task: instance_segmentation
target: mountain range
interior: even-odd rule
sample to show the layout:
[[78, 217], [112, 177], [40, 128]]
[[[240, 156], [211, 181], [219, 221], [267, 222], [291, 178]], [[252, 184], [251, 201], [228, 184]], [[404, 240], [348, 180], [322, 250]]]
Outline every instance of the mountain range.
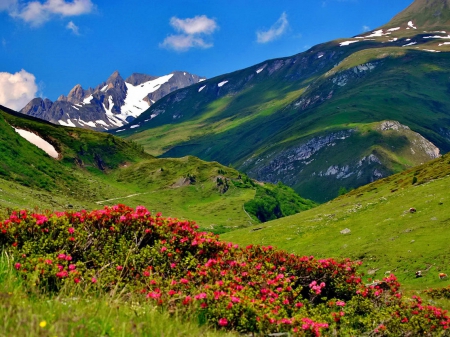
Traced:
[[268, 60], [247, 68], [213, 78], [176, 91], [164, 97], [128, 125], [108, 132], [139, 142], [151, 154], [164, 157], [180, 157], [188, 154], [230, 165], [258, 180], [275, 183], [280, 181], [292, 187], [301, 195], [319, 202], [327, 201], [337, 196], [340, 191], [349, 190], [430, 160], [450, 150], [450, 103], [448, 99], [450, 70], [450, 27], [448, 2], [439, 0], [418, 0], [381, 28], [349, 38], [335, 40], [315, 46], [305, 52], [288, 57]]
[[[388, 23], [375, 30], [349, 38], [335, 40], [315, 46], [305, 52], [289, 57], [268, 60], [247, 68], [206, 80], [181, 72], [157, 78], [134, 74], [124, 82], [117, 72], [95, 89], [84, 90], [77, 85], [67, 97], [62, 96], [54, 103], [35, 99], [20, 112], [64, 125], [94, 128], [137, 142], [151, 155], [162, 157], [183, 157], [189, 155], [231, 166], [259, 181], [287, 184], [301, 195], [318, 202], [330, 200], [339, 194], [433, 159], [450, 150], [450, 104], [448, 100], [450, 70], [450, 13], [448, 0], [417, 0]], [[158, 91], [148, 94], [147, 87], [175, 90], [156, 101]], [[179, 78], [188, 78], [193, 84], [179, 89], [171, 82]], [[135, 97], [138, 103], [130, 103]]]
[[106, 81], [100, 84], [95, 88], [84, 89], [78, 84], [71, 90], [67, 96], [62, 95], [54, 102], [48, 99], [36, 98], [30, 101], [20, 112], [24, 114], [46, 120], [56, 124], [68, 126], [85, 128], [102, 131], [127, 125], [162, 97], [178, 89], [200, 82], [206, 78], [184, 72], [176, 71], [164, 76], [157, 77], [144, 74], [134, 73], [125, 80], [121, 76], [117, 70]]

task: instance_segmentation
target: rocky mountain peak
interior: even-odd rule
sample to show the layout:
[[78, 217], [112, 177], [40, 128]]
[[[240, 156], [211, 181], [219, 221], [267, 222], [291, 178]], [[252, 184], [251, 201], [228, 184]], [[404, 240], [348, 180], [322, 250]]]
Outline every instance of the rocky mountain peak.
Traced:
[[117, 81], [124, 81], [119, 72], [117, 70], [113, 72], [107, 80], [106, 83], [113, 83]]
[[85, 91], [80, 84], [77, 84], [69, 93], [66, 99], [66, 101], [76, 104], [81, 102], [86, 94]]
[[116, 71], [107, 79], [106, 83], [108, 86], [108, 90], [111, 89], [116, 89], [117, 93], [113, 96], [116, 96], [118, 93], [120, 97], [114, 97], [118, 100], [114, 102], [117, 104], [122, 103], [126, 96], [127, 89], [125, 83], [124, 79], [123, 79], [118, 71]]
[[44, 119], [56, 124], [74, 127], [90, 128], [102, 131], [123, 126], [129, 123], [146, 110], [160, 98], [174, 91], [198, 82], [201, 77], [185, 72], [179, 72], [157, 77], [140, 73], [134, 73], [128, 77], [126, 83], [118, 71], [114, 71], [108, 79], [95, 87], [95, 89], [89, 88], [85, 90], [79, 83], [66, 96], [62, 95], [54, 103], [48, 100], [35, 99], [20, 111], [25, 114]]

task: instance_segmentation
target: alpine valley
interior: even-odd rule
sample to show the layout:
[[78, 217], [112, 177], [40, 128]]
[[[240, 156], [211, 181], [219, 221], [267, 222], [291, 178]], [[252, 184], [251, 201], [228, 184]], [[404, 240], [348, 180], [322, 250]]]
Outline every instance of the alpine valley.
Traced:
[[110, 132], [135, 141], [142, 145], [147, 152], [160, 157], [180, 157], [188, 154], [230, 165], [258, 180], [275, 183], [280, 181], [290, 186], [301, 195], [319, 202], [333, 199], [341, 191], [349, 190], [435, 158], [450, 150], [449, 87], [450, 67], [450, 27], [448, 1], [418, 0], [379, 29], [349, 38], [332, 41], [315, 46], [305, 52], [293, 56], [265, 61], [251, 67], [213, 78], [176, 91], [161, 99], [128, 125]]
[[[264, 61], [250, 67], [207, 79], [181, 71], [158, 77], [134, 73], [124, 81], [118, 72], [92, 90], [77, 86], [55, 102], [37, 97], [19, 112], [0, 106], [0, 336], [348, 336], [450, 336], [450, 304], [448, 231], [449, 226], [450, 140], [450, 0], [416, 0], [385, 25], [363, 34], [323, 43], [297, 55]], [[216, 21], [203, 16], [183, 20], [173, 17], [170, 24], [181, 34], [167, 36], [168, 40], [210, 48]], [[31, 2], [44, 12], [57, 2]], [[199, 31], [197, 20], [210, 30]], [[70, 29], [76, 34], [78, 27], [71, 20]], [[71, 6], [90, 3], [74, 1]]]

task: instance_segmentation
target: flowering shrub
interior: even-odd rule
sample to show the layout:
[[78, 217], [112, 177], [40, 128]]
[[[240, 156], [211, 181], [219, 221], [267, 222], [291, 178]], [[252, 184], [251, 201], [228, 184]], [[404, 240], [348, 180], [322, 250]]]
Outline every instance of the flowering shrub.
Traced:
[[432, 289], [429, 289], [425, 291], [424, 292], [432, 298], [437, 299], [443, 298], [450, 299], [450, 286], [448, 286], [448, 287]]
[[133, 210], [123, 204], [94, 211], [36, 214], [25, 211], [14, 212], [8, 219], [0, 222], [0, 243], [14, 258], [14, 267], [27, 283], [46, 291], [58, 292], [65, 283], [85, 289], [111, 291], [126, 289], [140, 294], [157, 305], [182, 312], [194, 313], [222, 329], [264, 333], [289, 331], [298, 336], [343, 335], [359, 335], [369, 333], [374, 336], [414, 335], [445, 330], [450, 326], [450, 320], [445, 311], [431, 306], [425, 306], [418, 297], [406, 301], [399, 291], [399, 284], [393, 275], [370, 285], [364, 285], [356, 272], [359, 263], [348, 260], [318, 259], [297, 256], [268, 247], [252, 245], [242, 248], [232, 244], [219, 241], [217, 236], [204, 232], [197, 232], [197, 226], [192, 222], [151, 215], [142, 205]]

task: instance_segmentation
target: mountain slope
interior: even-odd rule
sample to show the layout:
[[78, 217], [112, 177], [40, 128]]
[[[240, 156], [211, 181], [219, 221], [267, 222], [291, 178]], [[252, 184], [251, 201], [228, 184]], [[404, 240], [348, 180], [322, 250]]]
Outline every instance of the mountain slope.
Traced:
[[90, 88], [85, 90], [78, 84], [69, 92], [68, 96], [61, 95], [55, 103], [48, 99], [36, 98], [29, 102], [20, 112], [24, 114], [36, 117], [61, 125], [91, 129], [102, 131], [128, 124], [159, 99], [176, 90], [196, 83], [204, 79], [198, 76], [183, 72], [174, 72], [165, 76], [157, 77], [135, 73], [125, 80], [124, 80], [116, 70], [109, 78], [94, 89]]
[[[14, 180], [25, 186], [37, 187], [49, 190], [58, 187], [69, 188], [81, 182], [69, 172], [75, 168], [84, 168], [96, 172], [104, 172], [115, 169], [124, 163], [150, 158], [137, 144], [105, 134], [86, 130], [72, 129], [54, 125], [32, 117], [28, 117], [1, 106], [0, 105], [1, 151], [2, 162], [0, 166], [0, 174], [2, 178]], [[44, 141], [52, 145], [57, 153], [57, 157], [53, 158], [18, 134], [18, 130], [28, 131], [38, 136]]]
[[157, 209], [167, 215], [183, 218], [196, 218], [201, 226], [217, 232], [223, 232], [274, 218], [260, 215], [274, 212], [275, 218], [293, 214], [314, 207], [315, 203], [300, 197], [291, 189], [281, 185], [257, 184], [234, 169], [223, 166], [216, 162], [209, 163], [191, 156], [178, 159], [159, 159], [146, 154], [140, 145], [105, 133], [55, 125], [21, 114], [0, 106], [0, 213], [12, 207], [56, 209], [67, 208], [80, 210], [97, 208], [101, 205], [109, 205], [121, 202], [135, 206], [144, 205], [152, 209]]
[[[448, 280], [439, 280], [438, 273], [450, 273], [448, 262], [450, 255], [448, 244], [448, 227], [450, 223], [448, 208], [450, 201], [448, 190], [450, 183], [450, 154], [440, 158], [362, 187], [309, 211], [279, 220], [269, 222], [254, 228], [249, 228], [222, 235], [222, 239], [243, 245], [252, 244], [272, 245], [290, 252], [314, 256], [318, 258], [331, 257], [346, 257], [363, 260], [362, 271], [366, 273], [366, 278], [381, 279], [385, 274], [394, 273], [406, 287], [415, 290], [448, 285]], [[414, 273], [420, 269], [424, 277], [416, 278]]]
[[[151, 154], [166, 157], [194, 155], [206, 160], [216, 160], [226, 165], [230, 164], [259, 180], [286, 183], [302, 195], [320, 202], [336, 197], [340, 188], [351, 189], [432, 159], [439, 155], [436, 147], [443, 153], [450, 151], [450, 109], [448, 79], [450, 75], [449, 36], [446, 31], [427, 33], [418, 24], [423, 18], [420, 14], [398, 27], [395, 21], [375, 31], [351, 38], [338, 40], [316, 46], [305, 52], [291, 57], [269, 60], [248, 68], [220, 76], [177, 91], [160, 100], [128, 126], [111, 132], [137, 141]], [[416, 1], [412, 6], [414, 12], [422, 7], [424, 17], [428, 17], [427, 8], [442, 1]], [[379, 128], [386, 121], [403, 124], [394, 132], [385, 132]], [[441, 15], [436, 17], [434, 23], [449, 12], [444, 5]], [[409, 9], [398, 16], [402, 21], [409, 15]], [[377, 158], [369, 164], [367, 158]], [[427, 28], [432, 22], [427, 18]]]
[[409, 21], [413, 21], [416, 25], [422, 29], [433, 29], [438, 30], [443, 29], [447, 29], [450, 23], [450, 15], [449, 11], [450, 7], [450, 0], [416, 0], [406, 9], [397, 15], [390, 21], [389, 25], [394, 26], [401, 25], [406, 26]]

